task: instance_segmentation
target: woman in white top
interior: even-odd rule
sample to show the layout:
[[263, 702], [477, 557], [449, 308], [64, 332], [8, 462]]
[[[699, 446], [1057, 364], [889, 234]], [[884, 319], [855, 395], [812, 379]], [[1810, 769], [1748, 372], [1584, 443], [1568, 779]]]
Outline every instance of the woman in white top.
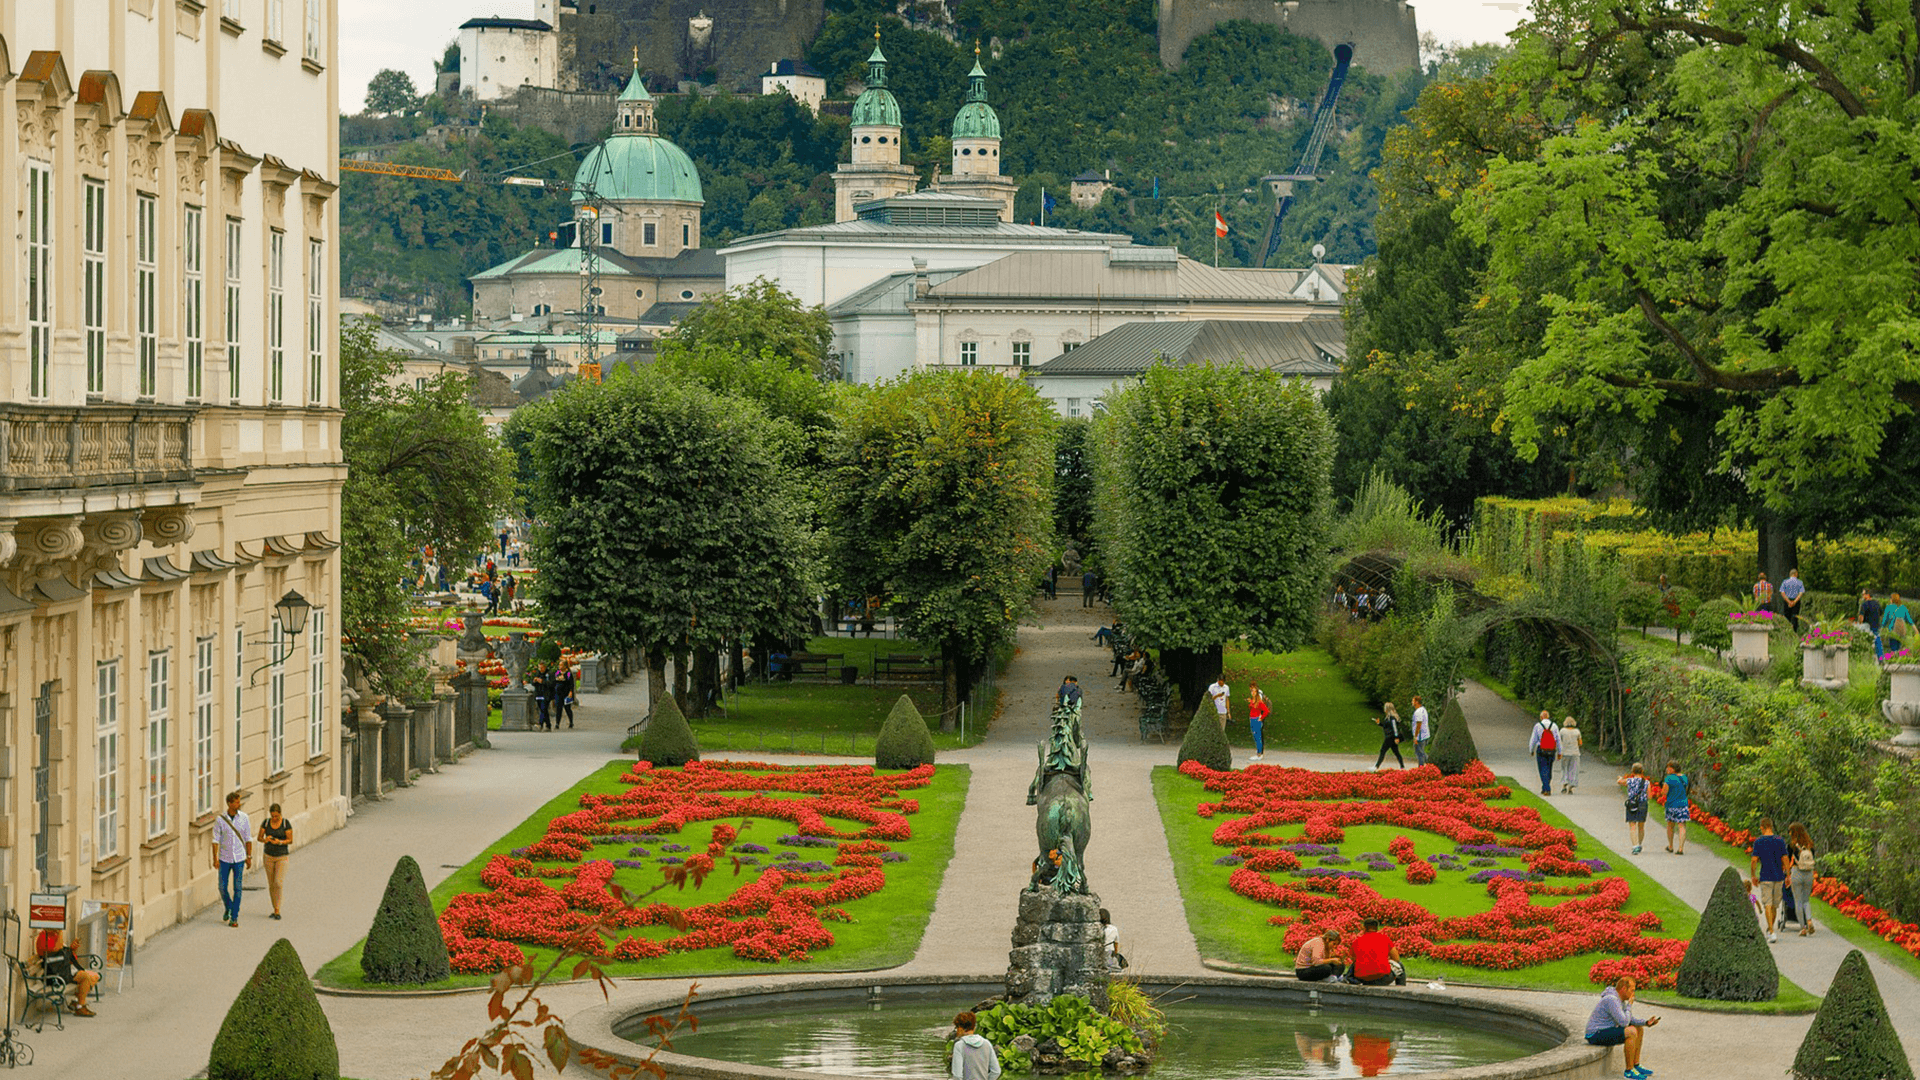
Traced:
[[1121, 970], [1117, 950], [1118, 932], [1117, 927], [1113, 926], [1107, 909], [1101, 908], [1098, 913], [1103, 930], [1103, 948], [1107, 972], [1117, 972]]
[[1563, 793], [1572, 793], [1578, 786], [1582, 739], [1576, 718], [1568, 717], [1563, 721], [1558, 738], [1558, 757], [1562, 767]]

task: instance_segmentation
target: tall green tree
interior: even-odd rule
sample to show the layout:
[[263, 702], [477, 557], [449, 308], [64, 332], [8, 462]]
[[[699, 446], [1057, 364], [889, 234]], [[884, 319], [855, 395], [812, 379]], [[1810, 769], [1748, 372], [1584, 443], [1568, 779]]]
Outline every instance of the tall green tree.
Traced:
[[843, 588], [892, 600], [908, 636], [939, 646], [948, 670], [942, 709], [942, 730], [958, 728], [957, 708], [995, 649], [1012, 641], [1019, 620], [1030, 611], [1036, 581], [1052, 556], [1052, 495], [1055, 417], [1050, 407], [1022, 382], [978, 371], [919, 372], [853, 401], [836, 447], [827, 514], [836, 577]]
[[1096, 423], [1096, 528], [1117, 614], [1136, 638], [1160, 650], [1163, 666], [1189, 703], [1221, 671], [1222, 643], [1245, 638], [1253, 648], [1282, 652], [1298, 647], [1309, 635], [1326, 573], [1333, 438], [1329, 420], [1309, 383], [1233, 365], [1158, 365], [1149, 369], [1139, 383], [1109, 398], [1108, 412]]
[[1055, 449], [1054, 520], [1055, 535], [1064, 543], [1069, 541], [1083, 543], [1090, 539], [1093, 519], [1093, 463], [1090, 440], [1091, 420], [1087, 418], [1073, 418], [1061, 421]]
[[776, 359], [790, 369], [815, 374], [833, 374], [827, 370], [833, 334], [823, 306], [804, 306], [794, 294], [763, 278], [708, 298], [683, 317], [663, 342], [660, 350], [665, 357], [730, 350], [740, 356], [755, 358], [764, 356]]
[[[1570, 430], [1651, 451], [1638, 434], [1673, 432], [1676, 416], [1712, 434], [1676, 433], [1694, 455], [1677, 462], [1730, 480], [1729, 515], [1750, 514], [1760, 527], [1762, 567], [1776, 574], [1788, 568], [1794, 536], [1822, 505], [1821, 527], [1843, 527], [1878, 498], [1890, 437], [1920, 404], [1920, 364], [1911, 342], [1920, 300], [1909, 286], [1920, 266], [1920, 190], [1914, 187], [1920, 83], [1911, 77], [1913, 13], [1891, 0], [1793, 8], [1752, 0], [1684, 10], [1653, 1], [1547, 0], [1501, 75], [1533, 89], [1521, 106], [1552, 128], [1536, 153], [1493, 162], [1459, 215], [1470, 236], [1490, 247], [1485, 296], [1490, 307], [1537, 303], [1543, 315], [1538, 347], [1514, 365], [1504, 384], [1506, 425], [1516, 446], [1530, 454]], [[1834, 492], [1860, 496], [1835, 506]]]
[[404, 71], [389, 68], [377, 72], [370, 81], [365, 95], [365, 108], [367, 112], [391, 115], [410, 111], [418, 106], [419, 97], [412, 80]]
[[409, 562], [426, 546], [446, 565], [463, 564], [489, 545], [494, 519], [507, 508], [512, 496], [513, 458], [488, 430], [467, 396], [471, 381], [461, 373], [441, 374], [423, 387], [402, 381], [402, 356], [378, 348], [373, 324], [364, 319], [343, 320], [340, 339], [343, 455], [348, 471], [343, 491], [342, 628], [346, 651], [360, 661], [378, 691], [405, 695], [423, 689], [425, 677], [407, 637]]
[[603, 383], [580, 381], [517, 412], [510, 424], [525, 435], [533, 473], [534, 550], [541, 569], [539, 590], [551, 629], [569, 642], [604, 650], [647, 649], [656, 701], [663, 695], [663, 657], [691, 652], [696, 680], [682, 711], [699, 717], [717, 690], [715, 653], [725, 643], [761, 635], [789, 638], [801, 630], [817, 586], [816, 557], [794, 476], [769, 445], [767, 413], [750, 401], [718, 394], [695, 381], [621, 368]]

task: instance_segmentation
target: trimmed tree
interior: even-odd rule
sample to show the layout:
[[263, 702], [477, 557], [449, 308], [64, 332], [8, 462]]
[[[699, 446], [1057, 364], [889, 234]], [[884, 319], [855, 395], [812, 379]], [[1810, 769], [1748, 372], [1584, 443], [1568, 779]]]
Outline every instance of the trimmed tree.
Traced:
[[1313, 631], [1327, 569], [1333, 435], [1330, 421], [1310, 384], [1224, 362], [1218, 365], [1152, 366], [1136, 384], [1107, 397], [1107, 410], [1092, 429], [1096, 482], [1094, 528], [1117, 616], [1141, 645], [1158, 649], [1166, 676], [1185, 700], [1198, 702], [1222, 668], [1222, 643], [1244, 638], [1253, 650], [1285, 653], [1304, 645]]
[[1438, 766], [1444, 775], [1459, 775], [1480, 755], [1457, 697], [1449, 699], [1434, 727], [1433, 741], [1428, 756], [1430, 762]]
[[1797, 1080], [1913, 1080], [1914, 1074], [1898, 1034], [1887, 1013], [1875, 979], [1862, 953], [1856, 948], [1844, 958], [1797, 1053], [1789, 1074]]
[[1676, 990], [1681, 996], [1726, 1001], [1767, 1001], [1777, 997], [1779, 978], [1777, 966], [1749, 902], [1745, 879], [1736, 869], [1727, 866], [1719, 878], [1676, 975]]
[[1192, 760], [1217, 771], [1229, 771], [1232, 767], [1232, 755], [1216, 710], [1206, 701], [1202, 701], [1189, 724], [1179, 749], [1176, 765]]
[[339, 1080], [339, 1058], [334, 1035], [297, 952], [286, 938], [279, 939], [269, 949], [231, 1005], [212, 1046], [207, 1072], [208, 1080]]
[[662, 695], [654, 707], [652, 716], [643, 733], [638, 755], [640, 759], [650, 762], [657, 767], [678, 767], [700, 758], [700, 753], [694, 736], [687, 721], [671, 695]]
[[419, 866], [411, 856], [402, 856], [396, 863], [362, 951], [361, 968], [368, 981], [385, 984], [421, 984], [444, 980], [450, 975], [450, 962], [444, 939]]
[[936, 750], [932, 735], [923, 718], [907, 694], [902, 694], [890, 712], [879, 733], [876, 749], [876, 766], [885, 769], [909, 769], [933, 762]]

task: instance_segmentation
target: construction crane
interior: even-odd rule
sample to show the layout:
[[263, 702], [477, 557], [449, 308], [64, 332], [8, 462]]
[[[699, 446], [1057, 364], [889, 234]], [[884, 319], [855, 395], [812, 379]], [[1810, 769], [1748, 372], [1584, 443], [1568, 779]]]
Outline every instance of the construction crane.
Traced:
[[1310, 136], [1298, 162], [1290, 173], [1264, 175], [1261, 180], [1270, 186], [1275, 196], [1275, 210], [1263, 239], [1259, 267], [1266, 267], [1277, 249], [1284, 220], [1293, 203], [1295, 184], [1317, 180], [1317, 167], [1333, 128], [1338, 98], [1350, 65], [1354, 50], [1352, 43], [1342, 43], [1334, 49], [1335, 63], [1323, 96], [1314, 114]]
[[573, 213], [574, 232], [581, 255], [581, 296], [576, 318], [580, 330], [584, 369], [590, 372], [598, 371], [600, 277], [598, 248], [601, 231], [597, 226], [605, 208], [601, 198], [591, 184], [520, 176], [467, 172], [379, 161], [343, 160], [338, 161], [340, 170], [440, 182], [484, 184], [536, 188], [548, 193], [583, 196]]

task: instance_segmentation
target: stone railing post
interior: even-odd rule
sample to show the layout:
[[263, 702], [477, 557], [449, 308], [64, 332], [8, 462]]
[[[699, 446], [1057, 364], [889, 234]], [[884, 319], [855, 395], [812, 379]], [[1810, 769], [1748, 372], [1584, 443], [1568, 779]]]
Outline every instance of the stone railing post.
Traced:
[[412, 711], [400, 703], [390, 702], [379, 709], [385, 724], [383, 731], [384, 739], [382, 784], [397, 787], [410, 786], [409, 730]]

